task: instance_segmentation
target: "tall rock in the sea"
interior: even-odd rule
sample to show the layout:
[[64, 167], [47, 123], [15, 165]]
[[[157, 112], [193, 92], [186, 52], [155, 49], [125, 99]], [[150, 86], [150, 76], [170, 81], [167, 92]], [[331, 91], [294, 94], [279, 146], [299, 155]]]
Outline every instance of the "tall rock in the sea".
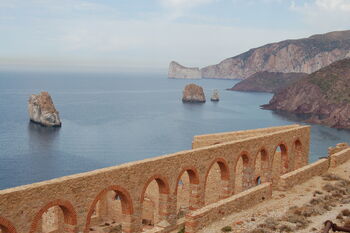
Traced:
[[322, 124], [337, 128], [350, 128], [350, 57], [333, 63], [332, 64], [317, 71], [298, 81], [275, 94], [268, 104], [261, 106], [265, 109], [276, 110], [281, 110], [294, 113], [309, 114], [313, 116], [307, 121]]
[[336, 61], [350, 56], [350, 30], [346, 31], [337, 31], [318, 35], [314, 35], [308, 38], [292, 40], [287, 40], [276, 43], [267, 44], [261, 47], [255, 48], [237, 56], [225, 59], [218, 64], [205, 67], [201, 69], [202, 78], [244, 79], [255, 73], [262, 71], [292, 73], [290, 72], [307, 73], [311, 73]]
[[186, 103], [186, 102], [191, 103], [202, 103], [206, 102], [205, 95], [202, 87], [195, 84], [189, 84], [187, 85], [186, 85], [183, 92], [183, 96], [182, 101]]
[[211, 97], [211, 101], [212, 101], [216, 102], [219, 101], [220, 97], [219, 96], [219, 91], [216, 89], [215, 88]]
[[62, 123], [61, 122], [59, 117], [59, 113], [56, 109], [54, 105], [51, 97], [48, 92], [41, 92], [40, 94], [36, 95], [34, 94], [30, 96], [28, 103], [28, 108], [29, 116], [31, 121], [42, 125], [45, 126], [60, 127]]
[[199, 68], [197, 67], [192, 67], [194, 68], [182, 66], [178, 63], [174, 61], [173, 61], [169, 64], [168, 77], [168, 78], [187, 79], [200, 79], [201, 77], [201, 72]]

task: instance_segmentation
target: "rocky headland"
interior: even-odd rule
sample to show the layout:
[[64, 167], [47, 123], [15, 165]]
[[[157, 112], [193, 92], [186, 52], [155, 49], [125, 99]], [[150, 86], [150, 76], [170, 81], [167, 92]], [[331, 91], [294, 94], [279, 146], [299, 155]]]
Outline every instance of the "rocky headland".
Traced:
[[168, 77], [168, 78], [187, 79], [201, 79], [201, 72], [199, 68], [197, 67], [187, 67], [183, 66], [178, 63], [174, 61], [173, 61], [169, 64]]
[[61, 122], [59, 117], [59, 113], [56, 109], [54, 105], [51, 97], [48, 92], [41, 92], [40, 94], [36, 95], [34, 94], [30, 96], [28, 103], [28, 111], [30, 119], [32, 122], [37, 123], [44, 126], [56, 127], [60, 127], [62, 123]]
[[262, 108], [272, 110], [279, 110], [296, 113], [312, 115], [307, 122], [322, 124], [337, 128], [350, 128], [350, 57], [333, 63], [332, 64], [317, 71], [298, 81], [286, 88], [281, 90], [275, 94], [268, 104], [262, 106]]
[[276, 43], [267, 44], [261, 47], [255, 48], [237, 56], [225, 59], [218, 64], [205, 67], [201, 69], [202, 78], [244, 79], [257, 72], [264, 71], [289, 73], [293, 72], [304, 73], [312, 73], [336, 61], [350, 56], [350, 30], [348, 31], [337, 31], [318, 35], [314, 35], [308, 38], [292, 40], [287, 40]]
[[185, 103], [202, 103], [206, 102], [205, 94], [204, 93], [203, 88], [195, 84], [190, 84], [186, 85], [183, 91], [183, 96], [182, 101]]
[[258, 72], [243, 80], [238, 83], [228, 90], [238, 91], [255, 92], [266, 92], [275, 93], [280, 89], [284, 88], [301, 79], [308, 75], [305, 73], [292, 73], [272, 72], [265, 71], [261, 72]]

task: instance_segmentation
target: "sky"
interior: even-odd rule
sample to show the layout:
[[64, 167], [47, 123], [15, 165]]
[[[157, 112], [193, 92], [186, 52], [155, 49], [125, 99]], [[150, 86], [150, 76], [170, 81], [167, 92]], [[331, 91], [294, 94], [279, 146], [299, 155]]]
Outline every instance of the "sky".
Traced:
[[226, 58], [237, 55], [252, 48], [287, 39], [296, 39], [330, 31], [350, 29], [350, 0], [0, 0], [0, 69], [59, 69], [68, 70], [72, 69], [91, 70], [167, 70], [169, 62], [174, 60], [186, 66], [201, 67], [217, 63]]

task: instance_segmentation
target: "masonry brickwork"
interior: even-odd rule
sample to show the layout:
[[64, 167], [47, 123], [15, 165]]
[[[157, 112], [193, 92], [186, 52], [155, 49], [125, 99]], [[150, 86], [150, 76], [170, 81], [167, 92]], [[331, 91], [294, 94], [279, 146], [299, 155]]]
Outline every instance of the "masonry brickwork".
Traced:
[[[216, 216], [226, 215], [235, 210], [246, 208], [269, 198], [273, 189], [285, 189], [290, 188], [283, 184], [290, 181], [294, 184], [298, 183], [298, 175], [286, 176], [291, 172], [301, 170], [308, 164], [310, 137], [310, 126], [290, 125], [279, 127], [197, 136], [193, 139], [193, 149], [176, 153], [143, 160], [32, 184], [8, 189], [0, 191], [0, 233], [32, 233], [36, 232], [47, 233], [45, 229], [53, 228], [55, 221], [51, 221], [51, 227], [43, 226], [43, 219], [53, 213], [50, 209], [54, 207], [60, 211], [61, 218], [57, 222], [61, 225], [58, 232], [82, 232], [87, 233], [93, 231], [92, 226], [107, 217], [109, 210], [120, 209], [120, 213], [111, 216], [112, 220], [119, 218], [123, 232], [132, 233], [147, 231], [145, 224], [154, 225], [152, 232], [169, 232], [177, 228], [181, 225], [186, 225], [186, 232], [195, 232], [215, 220]], [[184, 218], [179, 219], [179, 209], [182, 205], [177, 200], [183, 191], [188, 191], [188, 209]], [[335, 150], [333, 162], [334, 166], [345, 161], [349, 157], [348, 146], [343, 146], [341, 150]], [[215, 182], [215, 188], [208, 191], [210, 172], [214, 168], [218, 171], [220, 182]], [[157, 221], [152, 220], [153, 213], [146, 212], [145, 206], [156, 209]], [[213, 193], [218, 193], [217, 200], [206, 203], [205, 199]], [[320, 173], [319, 169], [312, 167], [307, 171], [315, 171], [314, 175]], [[329, 163], [321, 163], [322, 169], [328, 169]], [[149, 188], [157, 191], [154, 196], [148, 192]], [[152, 202], [152, 198], [156, 198], [157, 202]], [[185, 173], [188, 181], [183, 178]], [[238, 182], [241, 186], [238, 191]], [[241, 174], [237, 174], [238, 169]]]

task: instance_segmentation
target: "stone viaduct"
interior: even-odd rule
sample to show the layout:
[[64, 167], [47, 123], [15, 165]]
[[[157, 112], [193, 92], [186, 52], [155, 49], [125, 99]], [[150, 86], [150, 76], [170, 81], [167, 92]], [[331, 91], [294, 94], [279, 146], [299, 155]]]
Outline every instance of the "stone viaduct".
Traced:
[[[170, 232], [186, 225], [186, 232], [195, 232], [198, 224], [194, 221], [196, 217], [191, 213], [203, 211], [213, 211], [216, 206], [205, 201], [208, 196], [215, 195], [219, 196], [214, 203], [231, 199], [249, 197], [248, 201], [257, 202], [264, 200], [273, 190], [279, 188], [280, 176], [306, 165], [308, 161], [310, 138], [310, 126], [289, 125], [279, 127], [195, 136], [193, 142], [193, 149], [189, 150], [97, 170], [3, 190], [0, 190], [0, 233], [69, 232], [98, 232], [94, 226], [102, 227], [113, 226], [113, 222], [103, 224], [104, 213], [108, 212], [110, 202], [107, 197], [111, 196], [112, 201], [118, 202], [115, 208], [118, 212], [119, 225], [123, 232]], [[188, 212], [183, 216], [179, 215], [177, 206], [179, 189], [182, 184], [187, 184], [188, 198]], [[208, 191], [210, 171], [216, 166], [219, 173], [218, 180], [209, 184], [214, 188]], [[154, 193], [155, 200], [151, 200], [146, 191], [152, 184], [155, 188], [151, 189]], [[158, 218], [146, 221], [150, 213]], [[237, 208], [248, 203], [238, 202]], [[265, 192], [256, 192], [261, 187]], [[185, 174], [188, 180], [184, 179]]]

